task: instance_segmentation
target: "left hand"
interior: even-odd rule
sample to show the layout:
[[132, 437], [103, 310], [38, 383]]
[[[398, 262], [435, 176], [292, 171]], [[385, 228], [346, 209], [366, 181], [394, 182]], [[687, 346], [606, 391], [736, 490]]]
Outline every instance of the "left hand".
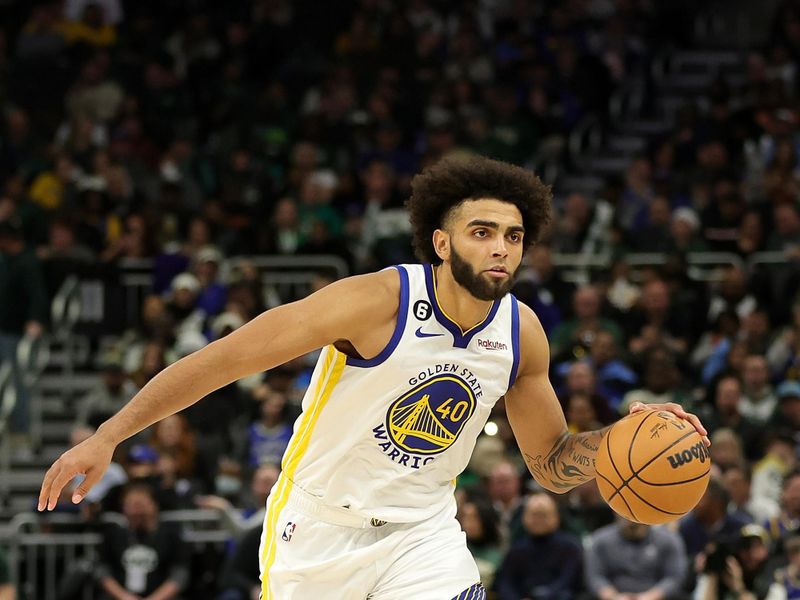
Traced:
[[648, 404], [644, 404], [640, 402], [635, 402], [631, 404], [629, 414], [634, 414], [646, 410], [666, 411], [674, 414], [680, 418], [689, 421], [700, 435], [706, 447], [710, 447], [711, 443], [708, 437], [708, 433], [696, 415], [686, 412], [678, 403]]

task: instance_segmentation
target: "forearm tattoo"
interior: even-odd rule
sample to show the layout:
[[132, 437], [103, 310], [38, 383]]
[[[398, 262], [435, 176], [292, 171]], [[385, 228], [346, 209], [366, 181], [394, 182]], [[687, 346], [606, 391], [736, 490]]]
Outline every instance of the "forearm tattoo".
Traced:
[[534, 456], [524, 453], [525, 460], [531, 472], [539, 483], [554, 490], [567, 491], [595, 477], [595, 458], [603, 435], [608, 428], [577, 434], [563, 433], [547, 454]]

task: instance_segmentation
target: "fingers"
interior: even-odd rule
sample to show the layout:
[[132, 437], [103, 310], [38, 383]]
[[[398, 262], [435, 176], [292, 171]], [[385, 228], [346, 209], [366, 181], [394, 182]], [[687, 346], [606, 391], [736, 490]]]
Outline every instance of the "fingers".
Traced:
[[665, 410], [673, 413], [678, 417], [689, 421], [702, 438], [703, 443], [708, 447], [711, 445], [707, 430], [696, 415], [686, 412], [681, 405], [674, 403], [669, 403], [661, 405], [646, 405], [640, 402], [633, 402], [630, 407], [630, 415], [647, 409], [660, 410]]
[[702, 436], [702, 440], [706, 447], [709, 447], [711, 444], [707, 431], [697, 416], [691, 413], [685, 413], [684, 411], [685, 417], [695, 428], [697, 432]]
[[59, 463], [57, 462], [46, 472], [40, 491], [37, 509], [42, 512], [48, 505], [48, 501], [50, 494], [51, 487], [59, 468]]
[[75, 490], [72, 497], [72, 501], [74, 504], [78, 504], [99, 480], [102, 475], [102, 471], [96, 468], [92, 468], [88, 470], [84, 479]]
[[65, 467], [63, 462], [60, 458], [48, 471], [45, 476], [39, 496], [38, 509], [41, 511], [46, 509], [52, 511], [56, 505], [63, 489], [79, 472], [76, 470]]

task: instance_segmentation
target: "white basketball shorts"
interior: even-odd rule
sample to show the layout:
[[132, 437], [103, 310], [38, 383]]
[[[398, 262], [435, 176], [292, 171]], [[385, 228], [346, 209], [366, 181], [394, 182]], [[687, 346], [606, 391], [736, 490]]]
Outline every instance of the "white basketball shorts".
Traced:
[[319, 500], [294, 485], [283, 507], [268, 507], [260, 555], [263, 600], [485, 600], [486, 594], [480, 583], [477, 567], [466, 546], [466, 539], [455, 517], [456, 509], [455, 500], [431, 518], [417, 523], [387, 523], [354, 515], [347, 510], [322, 505]]

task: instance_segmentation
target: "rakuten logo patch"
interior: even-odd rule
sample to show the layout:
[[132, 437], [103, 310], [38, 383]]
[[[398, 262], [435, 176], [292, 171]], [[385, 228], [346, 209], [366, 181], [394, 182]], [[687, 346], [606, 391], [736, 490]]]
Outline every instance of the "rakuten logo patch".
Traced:
[[478, 339], [477, 341], [478, 347], [489, 350], [507, 350], [507, 345], [504, 343], [495, 341]]

